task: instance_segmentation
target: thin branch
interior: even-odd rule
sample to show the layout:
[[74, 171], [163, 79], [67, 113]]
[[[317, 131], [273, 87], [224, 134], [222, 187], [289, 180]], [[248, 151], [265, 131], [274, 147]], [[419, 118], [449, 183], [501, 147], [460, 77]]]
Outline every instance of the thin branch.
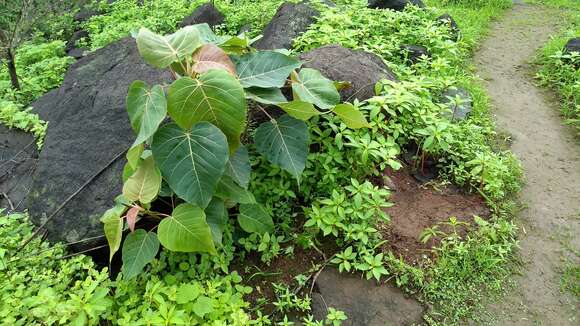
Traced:
[[64, 259], [76, 256], [82, 254], [92, 251], [93, 251], [107, 247], [109, 246], [107, 245], [104, 245], [100, 246], [92, 248], [79, 252], [63, 256], [64, 257], [60, 257], [60, 259]]
[[11, 211], [14, 211], [15, 209], [10, 199], [7, 194], [3, 192], [3, 193], [0, 194], [7, 200], [7, 201], [9, 205]]
[[119, 158], [129, 150], [125, 149], [114, 157], [110, 162], [90, 178], [76, 191], [72, 194], [54, 211], [52, 213], [43, 224], [39, 226], [35, 232], [22, 244], [19, 250], [21, 250], [40, 233], [41, 230], [56, 216], [59, 211], [63, 208], [87, 186], [97, 177], [104, 171], [109, 167]]

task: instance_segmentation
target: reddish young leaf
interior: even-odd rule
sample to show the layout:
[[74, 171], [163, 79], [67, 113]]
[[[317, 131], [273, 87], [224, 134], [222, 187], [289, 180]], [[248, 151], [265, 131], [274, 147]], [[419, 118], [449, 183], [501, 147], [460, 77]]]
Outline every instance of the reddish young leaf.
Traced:
[[225, 70], [231, 74], [235, 76], [236, 74], [236, 70], [235, 66], [227, 54], [221, 49], [217, 46], [212, 44], [206, 44], [198, 49], [193, 55], [193, 60], [194, 64], [193, 68], [194, 72], [201, 74], [210, 70], [215, 69], [220, 69]]
[[137, 206], [132, 206], [127, 212], [126, 216], [128, 225], [131, 232], [134, 232], [135, 228], [135, 226], [138, 214], [141, 209], [141, 208]]

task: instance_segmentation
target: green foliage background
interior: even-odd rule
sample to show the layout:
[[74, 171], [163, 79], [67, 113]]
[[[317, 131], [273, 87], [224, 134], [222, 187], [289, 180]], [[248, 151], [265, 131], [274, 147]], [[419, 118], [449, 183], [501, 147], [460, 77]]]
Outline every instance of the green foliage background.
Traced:
[[[259, 156], [253, 155], [250, 187], [255, 195], [275, 215], [275, 232], [262, 234], [238, 234], [233, 221], [228, 221], [218, 255], [162, 253], [137, 277], [127, 281], [121, 276], [111, 280], [106, 269], [100, 271], [85, 257], [63, 258], [66, 249], [61, 245], [52, 248], [37, 240], [23, 252], [15, 253], [18, 244], [30, 234], [31, 227], [24, 215], [0, 215], [0, 316], [21, 325], [37, 322], [97, 324], [99, 320], [109, 320], [122, 325], [141, 323], [209, 323], [227, 325], [268, 324], [270, 319], [243, 299], [250, 291], [237, 274], [231, 272], [231, 262], [255, 254], [267, 265], [280, 256], [292, 256], [297, 247], [318, 248], [325, 237], [342, 250], [332, 262], [346, 270], [379, 280], [392, 277], [398, 285], [434, 306], [428, 317], [432, 324], [452, 324], [469, 315], [487, 290], [498, 290], [511, 271], [506, 266], [513, 254], [516, 228], [510, 222], [505, 203], [519, 189], [521, 174], [519, 163], [498, 141], [485, 92], [466, 61], [493, 17], [497, 17], [506, 6], [506, 1], [469, 3], [433, 0], [427, 2], [439, 9], [418, 10], [411, 8], [401, 13], [363, 9], [363, 1], [336, 1], [345, 7], [325, 10], [317, 23], [295, 41], [295, 53], [334, 43], [375, 53], [383, 58], [402, 82], [396, 84], [385, 82], [378, 87], [378, 96], [365, 103], [354, 103], [371, 123], [370, 130], [351, 130], [337, 118], [328, 115], [316, 118], [308, 124], [312, 146], [322, 149], [309, 154], [305, 171], [299, 185], [288, 172], [271, 165]], [[381, 239], [376, 230], [377, 224], [390, 222], [381, 209], [390, 205], [388, 188], [379, 190], [365, 180], [378, 175], [387, 167], [398, 168], [400, 153], [411, 143], [421, 144], [428, 153], [439, 160], [447, 180], [482, 193], [495, 213], [489, 222], [469, 226], [465, 239], [451, 233], [438, 251], [438, 260], [420, 267], [408, 265], [393, 255], [380, 252]], [[19, 48], [19, 68], [28, 88], [16, 93], [7, 88], [5, 71], [0, 71], [0, 122], [40, 133], [39, 128], [47, 128], [35, 117], [16, 113], [44, 92], [59, 85], [71, 60], [63, 56], [63, 42], [46, 39]], [[119, 0], [113, 5], [97, 4], [106, 14], [90, 19], [84, 26], [91, 34], [85, 45], [94, 50], [126, 35], [144, 25], [159, 33], [174, 31], [178, 22], [203, 1], [144, 1], [144, 8], [139, 8], [131, 0]], [[282, 1], [216, 0], [216, 5], [226, 16], [226, 24], [218, 30], [233, 35], [246, 23], [253, 25], [251, 35], [256, 36]], [[474, 109], [469, 119], [459, 122], [450, 121], [445, 115], [449, 108], [440, 104], [443, 91], [452, 86], [464, 87], [472, 93]], [[276, 291], [280, 313], [276, 319], [292, 310], [309, 306], [308, 299], [291, 296], [285, 288]], [[427, 47], [433, 56], [409, 67], [401, 44], [419, 44]], [[459, 42], [454, 42], [447, 28], [436, 23], [435, 18], [444, 12], [450, 12], [463, 30]], [[339, 321], [344, 317], [334, 310], [327, 318]], [[249, 152], [256, 154], [256, 148], [250, 145]], [[438, 141], [425, 142], [431, 136]]]

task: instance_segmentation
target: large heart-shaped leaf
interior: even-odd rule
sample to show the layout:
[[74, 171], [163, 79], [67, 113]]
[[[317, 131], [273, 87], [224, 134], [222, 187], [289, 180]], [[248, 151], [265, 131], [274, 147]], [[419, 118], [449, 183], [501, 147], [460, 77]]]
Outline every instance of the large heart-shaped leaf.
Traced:
[[230, 38], [227, 36], [219, 36], [214, 33], [210, 26], [206, 23], [201, 23], [203, 24], [199, 24], [191, 25], [192, 28], [196, 30], [199, 34], [202, 43], [209, 43], [217, 45], [219, 45], [223, 43]]
[[171, 216], [163, 219], [159, 225], [158, 230], [159, 240], [164, 247], [172, 251], [189, 252], [209, 252], [214, 253], [216, 252], [210, 228], [206, 221], [206, 216], [204, 212], [200, 207], [189, 204], [181, 204], [175, 208]]
[[251, 87], [245, 89], [246, 98], [253, 100], [259, 103], [268, 104], [276, 104], [288, 102], [288, 101], [285, 97], [282, 92], [279, 88], [267, 88]]
[[140, 145], [133, 145], [127, 152], [126, 156], [127, 160], [127, 164], [131, 170], [135, 170], [140, 162], [141, 156], [144, 150], [144, 145], [142, 144], [138, 144]]
[[163, 89], [157, 84], [150, 89], [145, 82], [137, 80], [130, 85], [126, 101], [128, 113], [133, 130], [137, 133], [137, 137], [132, 147], [135, 147], [147, 141], [155, 132], [165, 117], [167, 112], [167, 103]]
[[300, 67], [302, 63], [296, 59], [280, 53], [272, 51], [261, 51], [257, 52], [253, 52], [234, 59], [241, 84], [245, 88], [254, 86], [256, 87], [269, 88], [273, 87], [280, 88], [286, 83], [286, 80], [292, 71]]
[[298, 179], [304, 169], [308, 153], [308, 147], [309, 139], [308, 128], [305, 122], [291, 117], [288, 115], [284, 115], [276, 121], [271, 121], [261, 124], [256, 130], [254, 138], [257, 150], [263, 155], [272, 163], [277, 165], [288, 171]]
[[258, 204], [243, 204], [239, 208], [240, 212], [238, 216], [238, 222], [244, 231], [251, 233], [268, 233], [272, 234], [274, 230], [274, 224], [271, 216], [264, 207]]
[[234, 154], [230, 157], [226, 167], [226, 174], [230, 176], [236, 183], [244, 188], [247, 188], [249, 184], [251, 172], [251, 164], [250, 164], [248, 151], [246, 147], [242, 145], [238, 148]]
[[287, 113], [294, 118], [299, 119], [305, 121], [309, 120], [313, 116], [322, 114], [317, 110], [316, 110], [312, 104], [308, 102], [298, 101], [293, 101], [291, 102], [278, 104], [279, 107], [283, 109]]
[[223, 200], [214, 197], [208, 206], [205, 210], [206, 217], [206, 221], [209, 225], [214, 243], [221, 245], [222, 243], [223, 231], [226, 226], [228, 218], [227, 211]]
[[333, 82], [325, 77], [317, 70], [309, 68], [303, 68], [298, 74], [294, 73], [292, 75], [292, 90], [299, 100], [311, 103], [322, 109], [327, 110], [332, 108], [340, 102], [340, 96]]
[[162, 36], [154, 33], [143, 27], [140, 29], [136, 38], [138, 50], [146, 62], [157, 68], [165, 68], [175, 61], [179, 61], [186, 56], [191, 55], [201, 44], [201, 42], [198, 30], [192, 26], [187, 26], [168, 36]]
[[211, 44], [205, 44], [194, 53], [193, 58], [193, 71], [199, 74], [204, 73], [210, 70], [215, 69], [221, 69], [226, 71], [235, 76], [236, 74], [236, 70], [235, 66], [229, 57], [222, 49], [215, 45]]
[[364, 116], [362, 112], [358, 110], [355, 106], [349, 103], [338, 104], [334, 109], [334, 113], [350, 128], [357, 129], [362, 128], [366, 128], [370, 127], [370, 125]]
[[122, 271], [125, 279], [130, 279], [138, 275], [146, 265], [154, 259], [159, 249], [159, 242], [155, 233], [153, 232], [148, 232], [142, 229], [138, 229], [127, 236], [124, 242], [122, 252], [122, 258], [123, 262]]
[[234, 201], [232, 202], [238, 203], [247, 204], [256, 202], [255, 198], [252, 193], [238, 185], [233, 181], [231, 177], [224, 175], [218, 184], [215, 194], [215, 196], [225, 200]]
[[109, 246], [110, 254], [110, 262], [115, 254], [119, 249], [122, 241], [123, 226], [124, 222], [121, 217], [127, 207], [121, 204], [116, 204], [114, 207], [106, 211], [102, 216], [101, 221], [104, 225], [104, 232]]
[[245, 130], [247, 106], [243, 89], [236, 78], [224, 70], [212, 70], [203, 74], [196, 80], [186, 77], [177, 80], [169, 87], [168, 96], [168, 112], [172, 119], [183, 129], [189, 129], [196, 123], [200, 121], [208, 121], [221, 129], [228, 139], [229, 146], [232, 151], [239, 147], [241, 133]]
[[161, 174], [155, 163], [153, 156], [150, 156], [141, 162], [137, 169], [126, 181], [123, 186], [123, 194], [126, 199], [133, 202], [138, 201], [144, 204], [150, 203], [158, 195], [162, 180]]
[[152, 144], [152, 150], [157, 164], [163, 176], [175, 194], [189, 203], [196, 204], [205, 208], [211, 200], [216, 186], [224, 171], [228, 158], [228, 149], [226, 137], [218, 128], [207, 122], [199, 122], [189, 131], [184, 131], [175, 124], [168, 124], [159, 129], [155, 135]]

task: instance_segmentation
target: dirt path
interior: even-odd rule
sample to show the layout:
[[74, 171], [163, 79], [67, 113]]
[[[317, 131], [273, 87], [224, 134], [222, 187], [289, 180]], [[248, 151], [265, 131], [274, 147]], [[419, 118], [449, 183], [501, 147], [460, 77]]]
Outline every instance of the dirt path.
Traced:
[[580, 248], [580, 147], [558, 114], [557, 102], [533, 85], [528, 64], [536, 52], [558, 29], [558, 12], [534, 6], [517, 4], [499, 22], [495, 23], [489, 36], [475, 57], [475, 61], [482, 78], [486, 79], [486, 85], [495, 108], [498, 127], [512, 135], [513, 141], [512, 149], [522, 162], [528, 180], [521, 196], [526, 207], [520, 215], [520, 224], [525, 230], [520, 243], [525, 270], [522, 276], [517, 277], [517, 286], [502, 302], [489, 308], [496, 325], [578, 325], [580, 318], [578, 314], [578, 304], [571, 296], [561, 293], [559, 287], [563, 256], [563, 242], [567, 241], [576, 248]]

